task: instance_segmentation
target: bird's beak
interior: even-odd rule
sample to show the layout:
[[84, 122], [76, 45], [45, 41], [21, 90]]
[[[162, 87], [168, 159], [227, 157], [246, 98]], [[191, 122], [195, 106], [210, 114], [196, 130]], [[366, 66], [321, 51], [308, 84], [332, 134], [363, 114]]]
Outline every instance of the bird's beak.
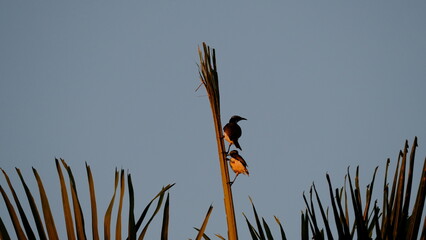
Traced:
[[245, 118], [241, 118], [241, 120], [248, 120]]

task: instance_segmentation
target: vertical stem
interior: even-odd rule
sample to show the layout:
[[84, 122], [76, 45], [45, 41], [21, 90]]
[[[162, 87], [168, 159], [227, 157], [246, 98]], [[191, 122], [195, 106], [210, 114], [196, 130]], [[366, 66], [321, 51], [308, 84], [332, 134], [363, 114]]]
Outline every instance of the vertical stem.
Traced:
[[228, 230], [228, 240], [238, 240], [232, 193], [232, 191], [229, 183], [230, 181], [226, 157], [226, 151], [223, 139], [220, 111], [220, 100], [218, 78], [216, 66], [215, 51], [212, 51], [213, 55], [211, 56], [210, 48], [203, 42], [204, 58], [202, 52], [199, 48], [198, 50], [200, 58], [199, 73], [201, 82], [205, 87], [208, 95], [213, 117], [215, 128], [219, 159], [220, 169], [221, 169], [222, 183], [224, 195], [224, 201]]

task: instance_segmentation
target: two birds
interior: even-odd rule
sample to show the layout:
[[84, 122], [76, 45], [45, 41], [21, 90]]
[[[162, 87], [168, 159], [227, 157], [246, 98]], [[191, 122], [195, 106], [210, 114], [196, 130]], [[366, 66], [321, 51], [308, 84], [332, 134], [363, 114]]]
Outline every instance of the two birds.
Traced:
[[236, 174], [235, 178], [228, 184], [232, 185], [238, 176], [240, 174], [244, 174], [249, 175], [247, 168], [247, 164], [245, 160], [240, 156], [237, 150], [232, 150], [234, 151], [229, 152], [231, 145], [235, 145], [236, 148], [242, 150], [239, 144], [238, 139], [242, 136], [242, 131], [238, 123], [239, 121], [244, 120], [248, 120], [244, 118], [236, 115], [232, 116], [228, 123], [223, 128], [224, 132], [224, 136], [225, 140], [229, 143], [228, 149], [226, 153], [232, 158], [229, 159], [227, 158], [232, 169]]

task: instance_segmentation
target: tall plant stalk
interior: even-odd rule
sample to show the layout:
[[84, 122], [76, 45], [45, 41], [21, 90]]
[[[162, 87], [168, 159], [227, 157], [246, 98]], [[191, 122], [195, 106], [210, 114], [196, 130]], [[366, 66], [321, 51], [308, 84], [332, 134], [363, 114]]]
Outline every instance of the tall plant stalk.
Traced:
[[220, 100], [218, 78], [215, 55], [215, 50], [210, 51], [210, 48], [203, 41], [203, 52], [198, 48], [200, 60], [199, 71], [201, 83], [205, 86], [211, 107], [215, 128], [219, 159], [220, 169], [221, 169], [222, 183], [224, 195], [224, 201], [228, 230], [228, 240], [237, 240], [238, 238], [233, 201], [232, 192], [229, 182], [230, 182], [229, 173], [227, 165], [225, 145], [224, 145], [220, 111]]

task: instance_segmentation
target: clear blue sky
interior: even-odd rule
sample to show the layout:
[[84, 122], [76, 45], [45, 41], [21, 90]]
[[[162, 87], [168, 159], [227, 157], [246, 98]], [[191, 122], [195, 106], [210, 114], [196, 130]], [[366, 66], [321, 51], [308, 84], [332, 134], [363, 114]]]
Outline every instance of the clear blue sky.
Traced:
[[[127, 169], [133, 175], [138, 211], [166, 184], [177, 183], [171, 190], [170, 239], [194, 238], [209, 205], [213, 202], [214, 209], [206, 233], [212, 236], [216, 233], [226, 236], [222, 189], [212, 117], [204, 88], [194, 92], [199, 84], [197, 47], [204, 41], [216, 50], [220, 83], [223, 123], [236, 113], [248, 119], [242, 123], [241, 154], [249, 164], [250, 177], [240, 176], [233, 187], [240, 239], [247, 239], [248, 233], [242, 212], [253, 218], [248, 197], [252, 197], [259, 211], [278, 233], [272, 215], [281, 218], [289, 239], [298, 239], [300, 230], [300, 212], [305, 209], [301, 194], [315, 181], [325, 205], [329, 206], [325, 174], [329, 172], [335, 187], [341, 187], [348, 165], [353, 171], [359, 164], [363, 189], [371, 179], [374, 167], [379, 166], [378, 186], [382, 184], [385, 161], [389, 157], [394, 168], [397, 155], [407, 138], [411, 143], [415, 136], [419, 137], [416, 170], [417, 182], [421, 165], [426, 155], [426, 1], [299, 1], [271, 2], [243, 1], [216, 3], [204, 1], [141, 1], [63, 2], [1, 1], [0, 9], [0, 167], [7, 171], [17, 187], [21, 189], [13, 167], [20, 168], [36, 194], [31, 167], [35, 167], [46, 184], [52, 207], [57, 209], [54, 216], [59, 222], [63, 222], [54, 158], [64, 158], [76, 174], [82, 202], [88, 202], [85, 160], [92, 167], [98, 198], [100, 217], [104, 213], [113, 190], [113, 177], [115, 167]], [[150, 232], [151, 239], [157, 239], [161, 224], [158, 218]], [[8, 223], [4, 205], [0, 202], [0, 215]], [[6, 181], [1, 176], [0, 183], [3, 187]]]

